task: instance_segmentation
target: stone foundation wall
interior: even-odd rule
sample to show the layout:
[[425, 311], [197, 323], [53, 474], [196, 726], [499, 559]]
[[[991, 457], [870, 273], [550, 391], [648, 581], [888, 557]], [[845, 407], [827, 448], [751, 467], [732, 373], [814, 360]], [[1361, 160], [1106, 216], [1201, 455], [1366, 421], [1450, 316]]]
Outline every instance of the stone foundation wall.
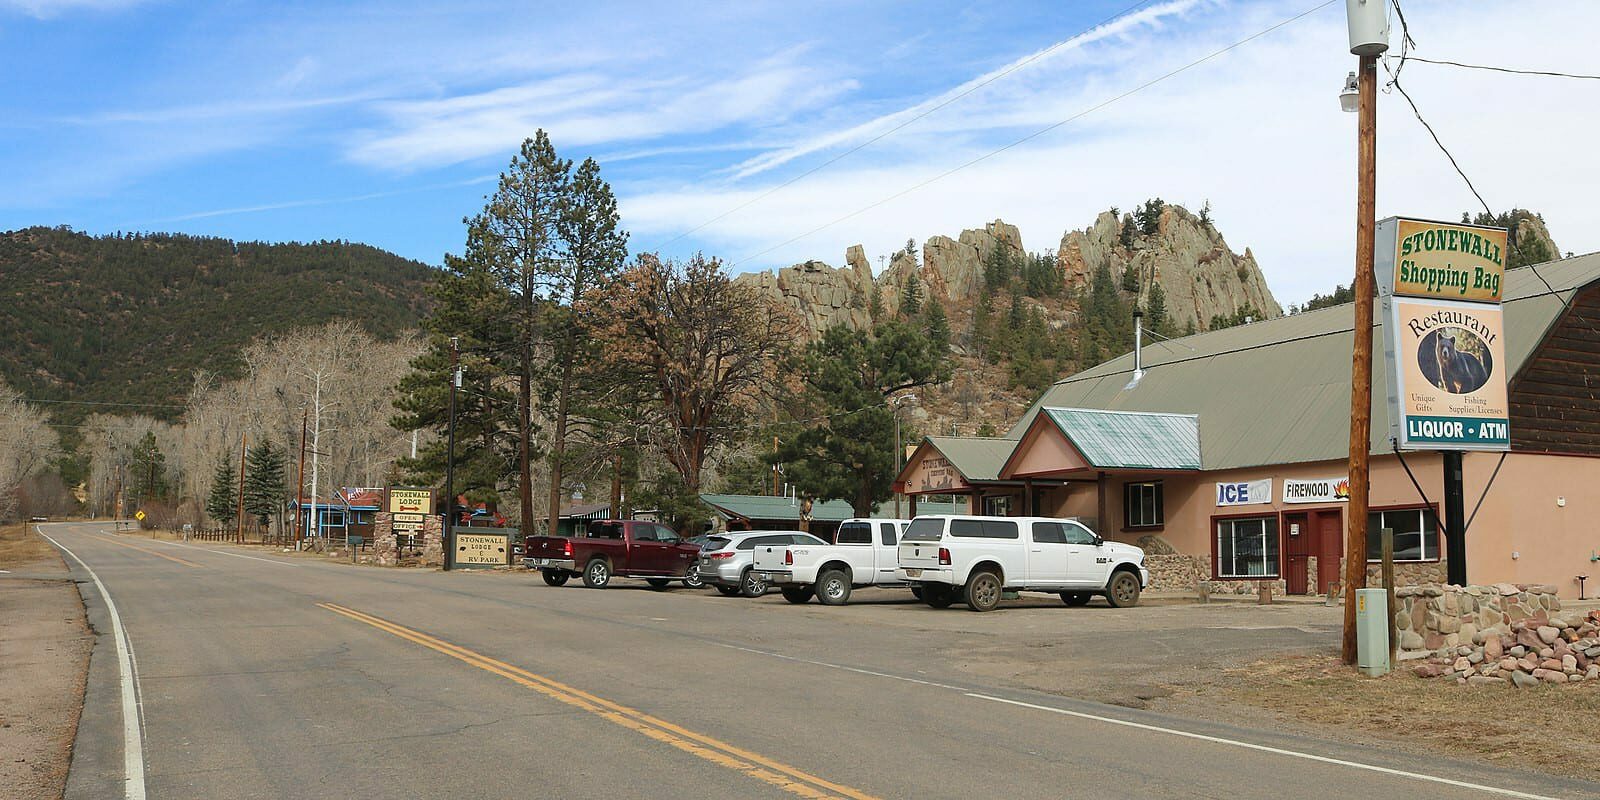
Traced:
[[397, 538], [392, 526], [392, 515], [388, 512], [377, 512], [374, 517], [374, 535], [372, 555], [376, 565], [392, 567], [398, 564], [398, 551]]
[[1513, 623], [1528, 621], [1544, 626], [1561, 607], [1556, 587], [1545, 585], [1524, 585], [1504, 584], [1461, 586], [1424, 584], [1397, 587], [1395, 618], [1402, 659], [1409, 653], [1441, 654], [1463, 645], [1482, 645], [1488, 637], [1509, 633]]
[[1145, 565], [1151, 575], [1148, 590], [1161, 591], [1179, 591], [1194, 592], [1199, 582], [1209, 577], [1209, 566], [1202, 557], [1180, 554], [1146, 555]]
[[443, 517], [430, 514], [424, 520], [423, 529], [421, 538], [422, 562], [424, 566], [444, 566], [443, 535]]

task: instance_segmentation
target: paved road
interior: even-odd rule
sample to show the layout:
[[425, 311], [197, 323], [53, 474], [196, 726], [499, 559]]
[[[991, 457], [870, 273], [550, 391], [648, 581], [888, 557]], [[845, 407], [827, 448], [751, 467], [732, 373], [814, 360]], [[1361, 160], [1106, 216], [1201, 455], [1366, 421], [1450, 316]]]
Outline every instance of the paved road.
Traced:
[[[955, 629], [1060, 624], [1067, 608], [981, 615], [909, 604], [796, 608], [680, 590], [549, 588], [532, 575], [446, 573], [349, 567], [220, 546], [190, 546], [110, 534], [102, 525], [52, 524], [41, 529], [84, 561], [110, 594], [131, 648], [143, 725], [124, 726], [110, 612], [82, 565], [75, 563], [98, 637], [68, 798], [139, 796], [126, 776], [142, 767], [149, 798], [454, 797], [479, 799], [532, 795], [779, 798], [1166, 797], [1427, 797], [1558, 796], [1600, 796], [1600, 786], [1214, 724], [1006, 688], [974, 677], [943, 648]], [[125, 739], [143, 750], [136, 764], [125, 758]], [[1123, 669], [1117, 653], [1106, 653], [1105, 670]]]

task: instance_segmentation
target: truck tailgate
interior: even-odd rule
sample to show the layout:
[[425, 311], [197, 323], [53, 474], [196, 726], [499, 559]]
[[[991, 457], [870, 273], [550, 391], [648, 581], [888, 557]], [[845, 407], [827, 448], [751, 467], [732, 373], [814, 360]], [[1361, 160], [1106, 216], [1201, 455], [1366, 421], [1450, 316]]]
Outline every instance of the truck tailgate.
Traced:
[[557, 559], [567, 557], [567, 539], [562, 537], [536, 536], [528, 538], [525, 543], [525, 557], [530, 558], [552, 558]]
[[941, 544], [937, 541], [914, 541], [901, 543], [898, 549], [898, 563], [901, 568], [935, 568], [939, 566], [938, 554]]
[[753, 569], [757, 571], [784, 571], [790, 568], [786, 561], [786, 555], [790, 545], [762, 545], [754, 548], [753, 555]]

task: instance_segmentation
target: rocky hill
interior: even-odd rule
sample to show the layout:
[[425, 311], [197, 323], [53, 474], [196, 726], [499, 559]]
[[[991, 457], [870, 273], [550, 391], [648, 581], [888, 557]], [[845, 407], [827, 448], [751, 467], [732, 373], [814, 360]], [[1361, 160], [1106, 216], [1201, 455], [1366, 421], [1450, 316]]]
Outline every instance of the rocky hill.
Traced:
[[[953, 382], [924, 392], [915, 416], [922, 431], [967, 433], [1006, 427], [1048, 383], [1131, 347], [1131, 322], [1120, 317], [1134, 307], [1165, 306], [1164, 329], [1170, 333], [1210, 328], [1213, 322], [1283, 314], [1250, 250], [1236, 254], [1210, 222], [1182, 208], [1151, 200], [1132, 213], [1103, 212], [1087, 228], [1065, 231], [1057, 249], [1029, 253], [1019, 228], [1000, 219], [954, 236], [937, 235], [896, 252], [876, 277], [861, 245], [847, 248], [842, 269], [814, 259], [770, 273], [747, 274], [738, 278], [791, 305], [813, 337], [831, 325], [871, 326], [874, 306], [880, 315], [897, 316], [910, 282], [924, 303], [937, 302], [948, 316], [957, 368]], [[1088, 319], [1086, 306], [1096, 274], [1113, 276], [1116, 320]], [[1022, 270], [1051, 270], [1043, 291], [1023, 290]], [[1007, 286], [989, 286], [997, 260], [1006, 265]], [[1106, 316], [1104, 304], [1093, 312]]]
[[[1155, 285], [1162, 287], [1169, 316], [1177, 328], [1205, 329], [1214, 317], [1230, 317], [1249, 309], [1269, 318], [1282, 313], [1248, 247], [1241, 255], [1230, 249], [1219, 231], [1181, 206], [1163, 205], [1148, 234], [1136, 232], [1124, 243], [1122, 230], [1131, 218], [1104, 212], [1085, 229], [1066, 231], [1057, 249], [1044, 254], [1054, 260], [1067, 290], [1062, 310], [1070, 312], [1096, 270], [1103, 267], [1139, 288], [1133, 291], [1142, 305]], [[954, 238], [940, 234], [925, 240], [918, 253], [909, 248], [894, 253], [882, 275], [875, 276], [860, 244], [847, 249], [842, 269], [814, 259], [771, 273], [750, 273], [739, 278], [792, 305], [814, 335], [832, 324], [871, 325], [868, 310], [874, 288], [886, 313], [896, 313], [906, 282], [915, 276], [923, 297], [940, 301], [952, 315], [968, 315], [985, 293], [985, 264], [997, 248], [1018, 259], [1027, 255], [1021, 232], [1014, 226], [998, 219], [978, 229], [963, 230]]]

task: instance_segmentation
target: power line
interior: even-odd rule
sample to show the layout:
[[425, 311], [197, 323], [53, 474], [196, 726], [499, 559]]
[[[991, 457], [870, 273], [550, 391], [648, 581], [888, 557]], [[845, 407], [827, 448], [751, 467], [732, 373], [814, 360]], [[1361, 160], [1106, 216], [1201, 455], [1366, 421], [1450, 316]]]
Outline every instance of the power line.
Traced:
[[747, 256], [729, 265], [735, 267], [789, 245], [914, 192], [954, 174], [1028, 142], [1171, 78], [1297, 21], [1337, 2], [1337, 0], [1327, 0], [1316, 6], [1224, 47], [1065, 119], [1049, 125], [887, 197], [881, 199], [759, 252]]
[[1093, 31], [1110, 24], [1155, 0], [1142, 0], [1105, 19], [1100, 22], [1046, 48], [1000, 72], [937, 104], [928, 108], [893, 127], [779, 184], [749, 200], [681, 233], [653, 249], [659, 250], [761, 201], [783, 189], [830, 166], [956, 102], [1046, 56], [1058, 49]]
[[1469, 64], [1455, 61], [1430, 59], [1414, 56], [1408, 56], [1409, 60], [1439, 65], [1455, 66], [1461, 68], [1482, 70], [1521, 75], [1555, 77], [1585, 80], [1600, 80], [1600, 75], [1592, 75], [1568, 73], [1552, 71], [1531, 70], [1485, 65]]
[[1492, 210], [1461, 167], [1454, 156], [1443, 143], [1430, 123], [1424, 118], [1415, 102], [1400, 82], [1400, 75], [1406, 62], [1414, 58], [1409, 51], [1416, 46], [1415, 40], [1411, 37], [1408, 24], [1401, 9], [1399, 0], [1391, 0], [1401, 25], [1401, 50], [1398, 65], [1391, 71], [1386, 59], [1383, 66], [1391, 77], [1389, 85], [1398, 90], [1411, 108], [1418, 121], [1423, 125], [1436, 145], [1445, 156], [1451, 165], [1483, 207], [1487, 215], [1493, 216]]

